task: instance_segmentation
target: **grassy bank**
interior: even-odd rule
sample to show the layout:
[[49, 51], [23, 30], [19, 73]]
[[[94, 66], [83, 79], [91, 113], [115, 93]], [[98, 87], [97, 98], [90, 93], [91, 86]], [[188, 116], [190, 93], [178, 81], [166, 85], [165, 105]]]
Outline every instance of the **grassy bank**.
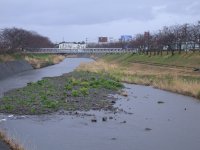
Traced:
[[130, 66], [132, 63], [140, 62], [138, 63], [145, 63], [163, 65], [173, 66], [192, 67], [200, 67], [200, 52], [189, 52], [187, 53], [183, 52], [180, 54], [179, 55], [177, 51], [173, 56], [170, 54], [163, 53], [163, 55], [156, 55], [134, 54], [122, 54], [124, 55], [119, 54], [107, 55], [104, 57], [104, 60], [119, 63], [122, 65]]
[[65, 56], [60, 55], [44, 54], [23, 54], [16, 53], [12, 54], [1, 54], [0, 57], [0, 62], [5, 62], [19, 60], [25, 60], [29, 62], [33, 67], [37, 69], [38, 68], [40, 68], [51, 65], [56, 64], [62, 61], [65, 57]]
[[59, 77], [45, 78], [44, 79], [34, 83], [28, 83], [26, 87], [18, 89], [13, 90], [6, 93], [4, 97], [0, 99], [0, 113], [24, 114], [30, 115], [51, 113], [60, 110], [65, 110], [70, 111], [79, 110], [102, 109], [112, 109], [112, 99], [107, 97], [108, 94], [117, 92], [118, 89], [122, 88], [122, 84], [115, 79], [110, 76], [105, 74], [101, 74], [84, 72], [75, 72], [66, 74]]
[[[199, 67], [200, 62], [200, 58], [199, 53], [194, 54], [190, 53], [191, 54], [183, 54], [179, 55], [175, 54], [175, 56], [168, 55], [158, 56], [154, 56], [150, 57], [146, 55], [130, 54], [125, 54], [121, 55], [119, 54], [111, 55], [107, 55], [100, 59], [95, 62], [85, 64], [81, 64], [78, 70], [94, 72], [99, 73], [107, 73], [111, 75], [121, 81], [130, 83], [147, 85], [151, 85], [158, 88], [186, 95], [192, 96], [200, 99], [200, 72], [194, 72], [192, 68], [186, 68], [189, 67]], [[170, 66], [162, 65], [164, 64], [168, 64], [169, 62]], [[182, 67], [171, 66], [172, 65], [178, 65]], [[152, 64], [156, 62], [156, 65]]]

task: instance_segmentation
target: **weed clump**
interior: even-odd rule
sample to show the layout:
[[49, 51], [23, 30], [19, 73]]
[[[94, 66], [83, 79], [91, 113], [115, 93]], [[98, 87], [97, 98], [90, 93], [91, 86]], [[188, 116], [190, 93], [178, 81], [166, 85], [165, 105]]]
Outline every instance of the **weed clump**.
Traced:
[[88, 88], [84, 87], [83, 87], [79, 89], [81, 90], [80, 91], [83, 96], [85, 96], [89, 95], [89, 93]]
[[79, 92], [76, 90], [72, 90], [72, 96], [74, 97], [78, 97], [79, 96]]
[[67, 84], [66, 83], [65, 88], [73, 97], [84, 96], [88, 96], [90, 93], [91, 89], [100, 89], [117, 90], [123, 87], [123, 85], [117, 80], [108, 75], [102, 74], [91, 73], [83, 72], [78, 72], [79, 76], [79, 77], [74, 76], [66, 80]]

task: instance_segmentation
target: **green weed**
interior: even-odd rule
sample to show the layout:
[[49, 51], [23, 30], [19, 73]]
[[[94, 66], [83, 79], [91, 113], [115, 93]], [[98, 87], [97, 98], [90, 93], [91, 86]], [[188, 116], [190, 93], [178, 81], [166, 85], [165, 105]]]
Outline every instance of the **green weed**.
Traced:
[[89, 93], [88, 88], [84, 87], [82, 87], [81, 89], [80, 87], [80, 91], [83, 96], [89, 95]]
[[73, 90], [72, 89], [72, 85], [68, 84], [66, 86], [65, 84], [65, 89], [69, 91]]
[[48, 100], [44, 102], [46, 103], [44, 104], [46, 108], [56, 109], [58, 106], [58, 101]]
[[79, 96], [79, 92], [76, 90], [72, 90], [72, 96], [74, 97], [78, 97]]

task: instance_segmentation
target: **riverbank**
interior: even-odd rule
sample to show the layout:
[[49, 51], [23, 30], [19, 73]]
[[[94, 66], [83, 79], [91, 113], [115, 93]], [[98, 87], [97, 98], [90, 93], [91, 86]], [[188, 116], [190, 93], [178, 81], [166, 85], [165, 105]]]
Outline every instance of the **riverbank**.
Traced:
[[23, 72], [28, 70], [37, 69], [52, 65], [57, 64], [62, 61], [64, 60], [65, 56], [59, 55], [41, 54], [22, 54], [16, 53], [14, 54], [8, 54], [0, 55], [0, 70], [2, 70], [0, 73], [0, 80], [7, 77], [14, 75], [18, 73]]
[[162, 53], [162, 55], [154, 55], [153, 53], [148, 55], [144, 54], [118, 54], [106, 55], [103, 59], [109, 62], [109, 61], [119, 63], [128, 67], [133, 63], [151, 64], [156, 66], [156, 65], [160, 66], [173, 67], [192, 68], [199, 68], [200, 66], [200, 52], [193, 52], [189, 51], [191, 52], [182, 52], [180, 55], [178, 52], [174, 52], [174, 55], [168, 54], [165, 52]]
[[27, 55], [24, 55], [24, 59], [30, 63], [28, 64], [31, 64], [35, 70], [36, 69], [42, 68], [44, 67], [57, 64], [65, 59], [65, 56], [61, 55], [57, 55], [45, 54], [31, 54]]
[[65, 56], [61, 55], [44, 54], [27, 54], [16, 53], [12, 54], [0, 54], [0, 63], [10, 62], [15, 61], [19, 61], [23, 60], [28, 62], [28, 63], [32, 65], [32, 67], [36, 69], [56, 64], [62, 61], [63, 59], [64, 61]]
[[6, 133], [4, 131], [0, 131], [0, 148], [2, 148], [2, 150], [25, 150], [22, 145], [21, 145], [16, 142], [12, 138], [8, 137]]
[[158, 56], [152, 56], [150, 57], [146, 55], [130, 54], [119, 54], [107, 55], [99, 59], [95, 62], [80, 65], [80, 66], [77, 70], [93, 72], [100, 73], [107, 73], [118, 79], [119, 81], [124, 82], [136, 84], [149, 85], [153, 86], [153, 87], [177, 93], [194, 97], [200, 99], [200, 72], [192, 70], [200, 66], [200, 53], [193, 54], [193, 53], [184, 54], [179, 55], [175, 53], [175, 56], [168, 55]]
[[10, 61], [2, 63], [0, 63], [0, 80], [1, 80], [8, 77], [24, 71], [32, 70], [33, 68], [27, 61], [21, 60], [17, 60], [19, 61]]

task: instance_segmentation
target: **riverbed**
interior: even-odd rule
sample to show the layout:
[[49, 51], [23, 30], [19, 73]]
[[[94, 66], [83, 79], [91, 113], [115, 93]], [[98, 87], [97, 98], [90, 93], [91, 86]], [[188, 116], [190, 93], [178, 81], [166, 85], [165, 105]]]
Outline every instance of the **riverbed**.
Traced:
[[[78, 112], [71, 115], [60, 115], [56, 114], [36, 116], [27, 116], [1, 115], [0, 118], [0, 127], [6, 130], [9, 135], [15, 138], [29, 150], [63, 150], [67, 149], [72, 150], [103, 150], [128, 150], [132, 149], [137, 150], [147, 150], [145, 149], [155, 150], [159, 149], [166, 150], [172, 149], [179, 150], [186, 150], [190, 149], [195, 150], [199, 150], [200, 146], [200, 116], [200, 104], [199, 100], [189, 97], [156, 89], [149, 86], [142, 86], [138, 85], [124, 84], [128, 96], [126, 97], [118, 95], [109, 95], [112, 97], [116, 97], [118, 100], [115, 106], [119, 108], [119, 112], [100, 111]], [[8, 90], [25, 86], [29, 82], [40, 80], [43, 77], [47, 77], [57, 76], [72, 71], [82, 62], [88, 62], [92, 61], [91, 59], [75, 58], [68, 58], [59, 64], [41, 69], [24, 72], [10, 78], [0, 81], [1, 95]], [[91, 122], [95, 118], [97, 122]], [[106, 120], [102, 121], [102, 118], [107, 118]]]

